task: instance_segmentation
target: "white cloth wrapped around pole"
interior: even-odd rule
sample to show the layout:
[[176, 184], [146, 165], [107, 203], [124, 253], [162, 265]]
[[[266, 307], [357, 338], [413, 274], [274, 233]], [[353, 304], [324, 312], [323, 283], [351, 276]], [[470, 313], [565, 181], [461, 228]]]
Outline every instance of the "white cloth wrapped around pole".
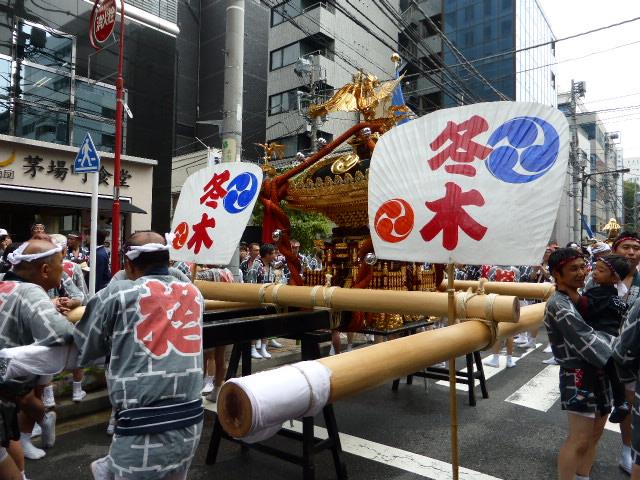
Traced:
[[0, 376], [3, 380], [14, 379], [35, 375], [40, 376], [55, 375], [65, 370], [71, 370], [77, 367], [78, 351], [74, 343], [68, 345], [48, 347], [33, 344], [29, 345], [7, 348], [0, 350], [0, 365], [4, 364], [3, 372], [0, 372]]
[[239, 387], [250, 400], [252, 407], [252, 416], [251, 431], [241, 439], [249, 444], [265, 440], [279, 431], [285, 421], [294, 418], [313, 416], [319, 413], [328, 402], [330, 394], [330, 383], [331, 371], [323, 365], [314, 361], [304, 361], [269, 371], [262, 372], [245, 377], [229, 379], [227, 383], [231, 383]]

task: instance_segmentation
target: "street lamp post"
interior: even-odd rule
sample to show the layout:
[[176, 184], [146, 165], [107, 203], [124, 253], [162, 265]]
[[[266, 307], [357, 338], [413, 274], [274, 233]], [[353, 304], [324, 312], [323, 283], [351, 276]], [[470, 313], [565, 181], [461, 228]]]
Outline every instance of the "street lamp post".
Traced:
[[607, 174], [627, 173], [631, 170], [628, 168], [622, 168], [624, 169], [611, 170], [607, 171], [595, 172], [585, 174], [583, 169], [581, 180], [581, 197], [580, 220], [580, 238], [583, 239], [584, 221], [584, 194], [587, 183], [589, 179], [593, 176]]

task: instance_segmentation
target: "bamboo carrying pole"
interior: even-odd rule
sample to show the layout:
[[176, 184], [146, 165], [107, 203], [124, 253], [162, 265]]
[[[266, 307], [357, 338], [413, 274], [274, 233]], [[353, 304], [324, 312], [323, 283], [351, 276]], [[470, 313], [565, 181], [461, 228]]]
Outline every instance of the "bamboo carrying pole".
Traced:
[[[235, 302], [211, 300], [205, 300], [205, 311], [219, 310], [223, 309], [244, 308], [259, 305], [257, 302]], [[78, 307], [72, 310], [67, 314], [67, 318], [73, 323], [77, 323], [82, 317], [86, 308], [83, 305], [82, 307]]]
[[[485, 293], [493, 293], [501, 295], [512, 295], [521, 298], [547, 300], [555, 291], [555, 286], [550, 283], [526, 283], [504, 282], [494, 282], [484, 281], [483, 288]], [[470, 281], [454, 280], [454, 286], [455, 290], [466, 290], [471, 289], [476, 292], [480, 285], [481, 281]], [[441, 285], [441, 291], [446, 287], [445, 281]]]
[[[307, 287], [265, 284], [241, 284], [195, 281], [205, 298], [235, 302], [254, 302], [307, 308], [324, 307], [339, 311], [360, 311], [386, 313], [415, 314], [427, 314], [437, 316], [447, 316], [449, 312], [448, 294], [436, 292], [396, 291], [361, 289], [350, 289], [335, 287]], [[465, 303], [466, 317], [486, 319], [488, 311], [496, 322], [518, 322], [519, 314], [519, 303], [517, 298], [513, 296], [490, 297], [480, 295], [469, 298]], [[455, 293], [456, 307], [465, 297], [466, 293]]]
[[[485, 348], [492, 340], [490, 329], [481, 321], [470, 320], [458, 324], [424, 332], [369, 346], [365, 348], [317, 360], [331, 370], [331, 389], [329, 404], [419, 370], [431, 365]], [[251, 401], [241, 388], [231, 383], [225, 383], [221, 389], [218, 399], [218, 411], [220, 420], [225, 430], [234, 437], [242, 438], [250, 432], [252, 421], [252, 406]], [[544, 313], [545, 303], [522, 307], [519, 323], [498, 323], [497, 338], [502, 339], [520, 332], [534, 329], [540, 326]], [[272, 375], [280, 375], [279, 370], [270, 371]]]

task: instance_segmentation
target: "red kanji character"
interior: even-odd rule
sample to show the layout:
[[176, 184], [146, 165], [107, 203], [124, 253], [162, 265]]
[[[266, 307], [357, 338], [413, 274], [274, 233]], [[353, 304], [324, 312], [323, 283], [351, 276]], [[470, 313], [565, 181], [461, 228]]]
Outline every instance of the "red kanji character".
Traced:
[[[440, 135], [430, 144], [431, 150], [436, 151], [440, 148], [448, 141], [451, 141], [448, 146], [429, 160], [429, 164], [432, 170], [436, 170], [445, 163], [446, 160], [450, 158], [456, 162], [471, 163], [475, 158], [484, 159], [488, 156], [492, 149], [473, 141], [472, 138], [488, 130], [488, 124], [485, 118], [475, 115], [460, 124], [450, 121]], [[454, 174], [459, 174], [467, 176], [475, 176], [476, 170], [472, 165], [450, 165], [445, 167], [445, 171]]]
[[481, 240], [488, 229], [475, 221], [464, 209], [465, 205], [483, 206], [485, 202], [480, 192], [474, 189], [463, 193], [461, 188], [453, 182], [447, 182], [445, 186], [446, 190], [445, 197], [432, 202], [426, 202], [427, 208], [437, 214], [420, 230], [422, 238], [426, 241], [431, 241], [441, 230], [443, 234], [443, 246], [448, 250], [452, 250], [458, 245], [458, 228], [462, 229], [468, 236], [477, 241]]
[[149, 280], [146, 284], [150, 292], [139, 301], [140, 314], [142, 319], [135, 326], [135, 341], [139, 344], [155, 358], [162, 358], [168, 355], [173, 350], [180, 355], [187, 356], [200, 355], [202, 348], [202, 327], [201, 323], [202, 307], [200, 302], [197, 288], [191, 284], [179, 282], [173, 282], [166, 284], [157, 280]]
[[63, 261], [63, 270], [69, 277], [73, 277], [74, 271], [74, 263], [70, 261], [64, 260]]
[[207, 214], [203, 212], [200, 223], [193, 225], [193, 234], [187, 245], [188, 249], [193, 249], [194, 253], [198, 254], [203, 244], [204, 244], [206, 248], [210, 248], [213, 244], [213, 241], [210, 237], [207, 231], [208, 228], [215, 228], [216, 223], [214, 218], [209, 218]]
[[230, 179], [230, 174], [229, 170], [225, 170], [221, 175], [215, 174], [209, 182], [202, 190], [206, 192], [200, 199], [201, 204], [205, 203], [208, 207], [217, 208], [217, 200], [225, 197], [228, 191], [221, 186]]
[[0, 281], [0, 307], [2, 307], [8, 297], [16, 290], [18, 286], [18, 282]]

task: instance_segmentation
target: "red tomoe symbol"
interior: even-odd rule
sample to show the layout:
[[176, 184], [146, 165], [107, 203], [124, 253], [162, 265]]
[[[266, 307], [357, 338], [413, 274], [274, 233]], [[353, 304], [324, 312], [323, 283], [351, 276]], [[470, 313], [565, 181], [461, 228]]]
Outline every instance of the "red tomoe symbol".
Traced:
[[374, 222], [376, 232], [381, 239], [387, 242], [396, 243], [406, 239], [413, 229], [414, 223], [414, 213], [412, 208], [408, 202], [402, 199], [392, 199], [384, 203], [377, 211]]
[[189, 226], [187, 222], [182, 222], [176, 227], [175, 232], [175, 237], [172, 243], [173, 248], [177, 250], [181, 249], [186, 243], [188, 238], [189, 232]]

